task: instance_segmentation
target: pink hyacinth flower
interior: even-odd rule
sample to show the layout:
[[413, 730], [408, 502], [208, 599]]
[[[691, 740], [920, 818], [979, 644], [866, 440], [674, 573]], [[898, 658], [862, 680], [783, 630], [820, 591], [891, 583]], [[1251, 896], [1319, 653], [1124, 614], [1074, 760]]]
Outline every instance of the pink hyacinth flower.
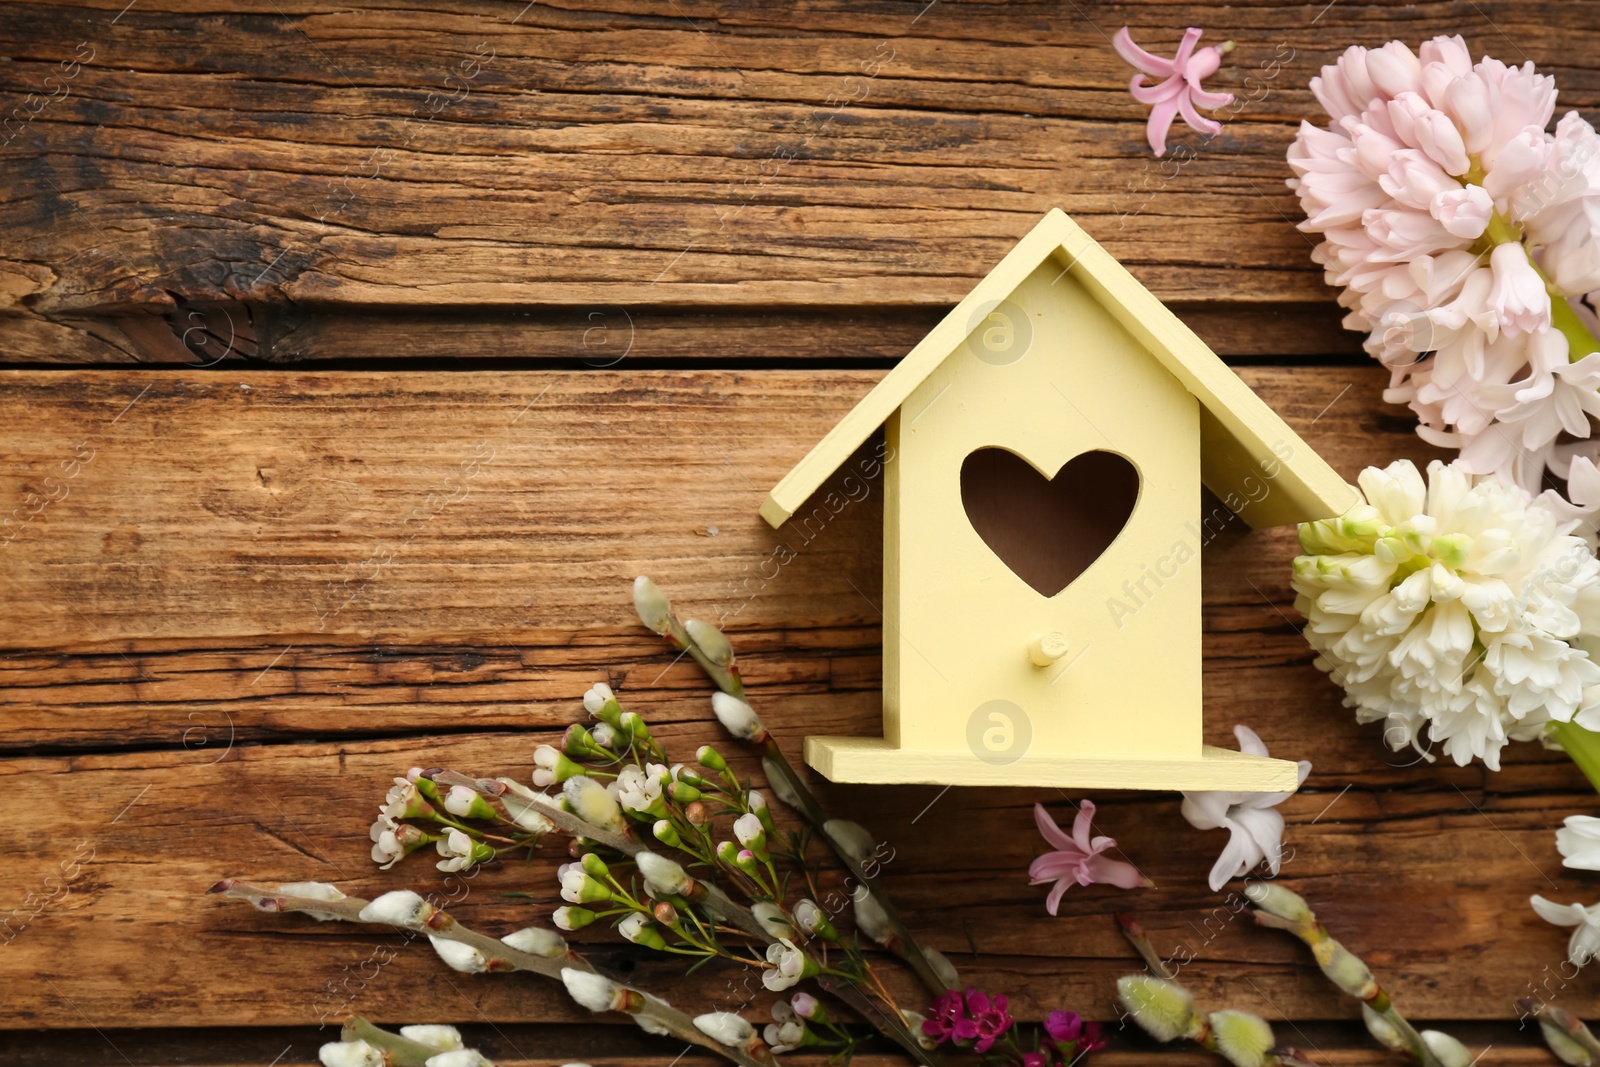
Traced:
[[[1174, 57], [1165, 60], [1146, 52], [1133, 42], [1128, 29], [1125, 25], [1113, 38], [1113, 47], [1125, 61], [1141, 72], [1130, 79], [1129, 92], [1137, 101], [1153, 106], [1147, 125], [1148, 141], [1156, 157], [1164, 156], [1166, 138], [1174, 117], [1181, 115], [1189, 126], [1197, 131], [1214, 136], [1222, 132], [1220, 123], [1199, 115], [1195, 105], [1213, 110], [1229, 105], [1234, 99], [1232, 94], [1206, 91], [1200, 83], [1219, 69], [1225, 47], [1209, 46], [1196, 51], [1195, 46], [1204, 31], [1189, 27]], [[1163, 80], [1147, 86], [1143, 83], [1146, 75]]]
[[1091, 822], [1096, 809], [1090, 800], [1081, 803], [1070, 837], [1058, 827], [1041, 804], [1035, 804], [1035, 818], [1040, 833], [1056, 850], [1037, 857], [1029, 867], [1030, 885], [1054, 883], [1045, 901], [1051, 915], [1057, 915], [1060, 899], [1071, 885], [1107, 884], [1129, 889], [1149, 884], [1131, 863], [1108, 858], [1103, 853], [1116, 847], [1115, 839], [1105, 836], [1090, 837]]

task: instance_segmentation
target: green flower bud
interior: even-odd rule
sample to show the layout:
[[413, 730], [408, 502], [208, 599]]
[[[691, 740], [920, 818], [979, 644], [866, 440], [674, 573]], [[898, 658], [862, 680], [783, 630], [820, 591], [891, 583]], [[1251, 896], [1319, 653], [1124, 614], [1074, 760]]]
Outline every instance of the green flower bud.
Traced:
[[556, 909], [552, 916], [552, 921], [558, 928], [570, 932], [579, 930], [595, 921], [598, 917], [596, 913], [586, 908], [569, 906], [564, 906]]
[[671, 847], [677, 848], [682, 846], [682, 839], [669, 820], [660, 818], [653, 826], [653, 833], [657, 840]]
[[605, 879], [609, 874], [609, 867], [595, 852], [588, 852], [582, 858], [582, 866], [585, 872], [598, 879]]
[[702, 766], [715, 771], [725, 771], [727, 767], [726, 761], [715, 748], [709, 745], [699, 747], [697, 751], [697, 762]]
[[698, 788], [686, 782], [679, 780], [671, 783], [669, 790], [672, 799], [680, 804], [688, 804], [700, 799], [703, 794]]

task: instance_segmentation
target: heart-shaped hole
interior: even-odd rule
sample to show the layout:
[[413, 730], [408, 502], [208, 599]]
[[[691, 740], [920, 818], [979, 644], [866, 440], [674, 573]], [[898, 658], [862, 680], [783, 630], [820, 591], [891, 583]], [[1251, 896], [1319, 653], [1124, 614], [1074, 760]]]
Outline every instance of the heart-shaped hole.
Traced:
[[1138, 498], [1140, 481], [1137, 469], [1124, 457], [1107, 451], [1090, 451], [1074, 457], [1049, 479], [1015, 453], [999, 448], [982, 448], [965, 457], [960, 474], [962, 503], [975, 532], [1015, 574], [1043, 596], [1052, 597], [1063, 590], [1105, 552], [1127, 523]]

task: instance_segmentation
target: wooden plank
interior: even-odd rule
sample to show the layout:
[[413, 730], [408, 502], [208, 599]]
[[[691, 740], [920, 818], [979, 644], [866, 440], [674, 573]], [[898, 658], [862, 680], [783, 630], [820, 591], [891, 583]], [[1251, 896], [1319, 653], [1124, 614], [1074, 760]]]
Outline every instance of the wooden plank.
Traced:
[[[573, 716], [583, 688], [606, 677], [648, 713], [677, 751], [714, 739], [702, 682], [638, 636], [624, 590], [633, 573], [652, 571], [686, 604], [726, 617], [748, 654], [748, 677], [768, 719], [796, 750], [803, 734], [874, 731], [878, 518], [872, 494], [828, 520], [765, 587], [738, 583], [773, 551], [754, 509], [776, 475], [879, 377], [876, 372], [355, 374], [260, 373], [199, 377], [29, 371], [0, 375], [4, 499], [65, 485], [5, 549], [7, 746], [58, 753], [10, 756], [0, 766], [50, 819], [48, 833], [18, 835], [1, 907], [24, 908], [85, 846], [94, 856], [6, 948], [18, 968], [46, 979], [16, 990], [0, 1020], [7, 1027], [301, 1025], [340, 1001], [323, 996], [391, 937], [258, 915], [199, 895], [221, 874], [274, 882], [323, 877], [363, 892], [443, 881], [425, 862], [377, 873], [366, 860], [366, 822], [388, 776], [413, 761], [526, 775], [532, 748]], [[1275, 751], [1317, 763], [1306, 791], [1285, 804], [1294, 856], [1284, 872], [1383, 973], [1416, 1016], [1496, 1019], [1559, 961], [1565, 938], [1526, 909], [1529, 892], [1580, 897], [1584, 886], [1560, 870], [1550, 827], [1593, 802], [1576, 772], [1538, 751], [1519, 752], [1500, 775], [1382, 759], [1342, 712], [1284, 615], [1289, 537], [1227, 531], [1207, 546], [1208, 739], [1223, 742], [1235, 720], [1257, 725]], [[1110, 981], [1131, 963], [1107, 911], [1133, 907], [1166, 949], [1188, 942], [1201, 959], [1184, 972], [1206, 999], [1301, 1019], [1349, 1019], [1293, 942], [1218, 916], [1203, 878], [1222, 836], [1184, 830], [1173, 797], [1105, 798], [1101, 824], [1161, 887], [1127, 897], [1099, 888], [1069, 893], [1060, 918], [1047, 919], [1022, 873], [1037, 848], [1028, 805], [1044, 799], [1065, 819], [1067, 798], [1031, 790], [830, 789], [837, 809], [861, 812], [898, 850], [888, 876], [915, 924], [983, 984], [1012, 990], [1021, 1012], [1037, 1014], [1062, 1001], [1108, 1015]], [[1425, 454], [1374, 397], [1382, 376], [1366, 368], [1251, 368], [1246, 380], [1343, 473], [1396, 452]], [[390, 1020], [410, 1017], [417, 975], [439, 990], [447, 1015], [503, 1021], [578, 1021], [562, 994], [527, 982], [452, 978], [415, 947], [359, 987], [359, 1009]], [[548, 885], [556, 854], [483, 872], [460, 907], [463, 917], [498, 931], [549, 909], [502, 895]], [[669, 980], [661, 962], [607, 947], [600, 956], [661, 987]], [[676, 996], [725, 993], [727, 975], [703, 974]]]
[[[48, 833], [18, 835], [9, 854], [4, 908], [23, 917], [7, 950], [13, 966], [39, 980], [13, 990], [0, 1014], [6, 1027], [149, 1026], [316, 1024], [322, 1013], [357, 1010], [389, 1021], [413, 1016], [419, 982], [437, 991], [437, 1012], [469, 1021], [584, 1021], [562, 992], [539, 978], [450, 976], [426, 949], [393, 934], [264, 915], [201, 894], [219, 874], [276, 882], [320, 878], [369, 896], [404, 884], [442, 893], [462, 920], [499, 934], [549, 916], [560, 849], [490, 867], [469, 882], [449, 882], [423, 860], [380, 873], [367, 861], [367, 824], [389, 776], [411, 762], [525, 775], [532, 747], [555, 731], [524, 731], [384, 741], [236, 746], [217, 764], [207, 754], [176, 751], [5, 760], [0, 775], [50, 817]], [[1049, 918], [1023, 873], [1039, 847], [1029, 808], [1038, 799], [1068, 819], [1069, 798], [1042, 790], [826, 789], [834, 810], [859, 812], [895, 850], [884, 875], [912, 925], [981, 987], [1008, 990], [1020, 1015], [1035, 1017], [1063, 1003], [1109, 1018], [1112, 981], [1133, 966], [1109, 912], [1129, 908], [1145, 922], [1163, 953], [1194, 953], [1182, 976], [1203, 1000], [1298, 1019], [1353, 1019], [1353, 1005], [1326, 985], [1299, 944], [1273, 931], [1249, 929], [1204, 882], [1225, 835], [1187, 830], [1174, 796], [1103, 797], [1097, 829], [1111, 835], [1159, 888], [1130, 894], [1100, 887], [1068, 892], [1058, 918]], [[1323, 775], [1282, 807], [1290, 823], [1284, 882], [1308, 894], [1343, 941], [1370, 960], [1414, 1017], [1511, 1018], [1510, 1003], [1556, 973], [1567, 938], [1527, 908], [1528, 893], [1581, 898], [1587, 886], [1559, 868], [1551, 826], [1593, 804], [1579, 780], [1560, 792], [1522, 792], [1513, 776], [1467, 792], [1365, 790]], [[684, 1003], [732, 1005], [727, 970], [709, 969], [683, 982], [669, 964], [591, 930], [581, 939], [598, 961]], [[677, 753], [718, 737], [700, 698], [685, 697], [657, 734]], [[771, 723], [795, 742], [801, 730], [847, 727], [821, 702], [769, 708]], [[29, 919], [29, 893], [51, 903]], [[896, 979], [896, 995], [918, 999], [908, 980]]]
[[[1475, 48], [1560, 68], [1564, 107], [1600, 101], [1596, 68], [1570, 51], [1570, 39], [1600, 27], [1600, 13], [1589, 3], [1380, 5], [1268, 4], [1205, 19], [1213, 36], [1233, 35], [1239, 46], [1211, 83], [1242, 98], [1220, 138], [1175, 134], [1190, 150], [1158, 163], [1145, 154], [1144, 109], [1125, 93], [1128, 71], [1107, 44], [1121, 22], [1158, 51], [1177, 37], [1170, 8], [1096, 7], [1092, 17], [1047, 3], [860, 6], [832, 0], [777, 10], [692, 1], [667, 14], [645, 0], [622, 0], [586, 9], [541, 4], [516, 15], [459, 5], [359, 5], [330, 14], [309, 3], [144, 2], [127, 11], [103, 1], [84, 5], [10, 4], [0, 88], [9, 106], [0, 225], [12, 240], [0, 263], [0, 303], [52, 319], [209, 299], [360, 305], [951, 305], [1052, 205], [1069, 211], [1163, 299], [1230, 304], [1320, 302], [1327, 296], [1287, 188], [1284, 152], [1297, 121], [1317, 114], [1305, 82], [1345, 44], [1464, 31]], [[204, 18], [206, 49], [174, 29]]]
[[[876, 372], [704, 374], [663, 371], [454, 375], [205, 375], [185, 379], [124, 372], [0, 374], [0, 481], [4, 591], [13, 625], [0, 635], [0, 751], [89, 749], [123, 744], [208, 746], [291, 737], [395, 735], [432, 728], [443, 711], [463, 731], [565, 721], [571, 699], [595, 680], [667, 691], [699, 685], [692, 670], [659, 671], [654, 642], [638, 631], [625, 591], [635, 573], [652, 572], [693, 612], [722, 619], [738, 636], [749, 676], [777, 696], [838, 700], [868, 732], [878, 694], [881, 497], [868, 484], [837, 515], [809, 513], [775, 534], [756, 515], [765, 491], [880, 375]], [[1218, 512], [1205, 553], [1207, 695], [1215, 716], [1233, 707], [1268, 736], [1296, 736], [1300, 707], [1320, 709], [1322, 758], [1355, 775], [1372, 763], [1370, 740], [1345, 730], [1336, 690], [1307, 666], [1312, 654], [1292, 627], [1287, 564], [1294, 550], [1292, 530], [1251, 535]], [[1244, 378], [1345, 476], [1393, 454], [1426, 455], [1399, 414], [1383, 415], [1379, 368], [1245, 369]]]
[[[231, 301], [186, 303], [162, 311], [73, 316], [0, 313], [0, 363], [45, 365], [142, 363], [175, 367], [240, 369], [264, 362], [359, 365], [373, 361], [481, 365], [487, 362], [591, 368], [685, 366], [779, 367], [796, 365], [885, 366], [906, 354], [949, 310], [944, 307], [840, 307], [829, 309], [689, 309], [610, 305], [525, 309], [334, 309]], [[1329, 291], [1321, 302], [1298, 305], [1226, 305], [1173, 303], [1173, 311], [1219, 354], [1226, 357], [1330, 356], [1353, 362], [1365, 359], [1358, 335], [1338, 328], [1342, 314]]]
[[[29, 1035], [13, 1041], [0, 1032], [0, 1053], [12, 1067], [97, 1067], [118, 1053], [138, 1067], [315, 1067], [317, 1046], [330, 1038], [330, 1031], [301, 1027], [191, 1031], [115, 1029]], [[666, 1064], [674, 1051], [648, 1039], [591, 1027], [465, 1024], [461, 1028], [467, 1041], [490, 1056], [499, 1067], [557, 1067], [580, 1059], [591, 1067], [636, 1067], [640, 1062]], [[1330, 1067], [1358, 1067], [1383, 1062], [1363, 1029], [1308, 1023], [1285, 1033], [1320, 1064]], [[1483, 1049], [1477, 1063], [1485, 1067], [1547, 1067], [1553, 1061], [1541, 1045], [1508, 1045], [1506, 1033], [1467, 1023], [1449, 1028], [1475, 1049]], [[1152, 1063], [1181, 1067], [1214, 1067], [1219, 1061], [1209, 1054], [1156, 1046], [1129, 1035], [1091, 1061], [1104, 1067], [1139, 1067]], [[904, 1067], [904, 1057], [864, 1054], [851, 1061], [858, 1067]], [[791, 1053], [780, 1061], [798, 1067], [822, 1067], [823, 1057]], [[693, 1050], [677, 1061], [684, 1067], [707, 1067], [720, 1061]]]

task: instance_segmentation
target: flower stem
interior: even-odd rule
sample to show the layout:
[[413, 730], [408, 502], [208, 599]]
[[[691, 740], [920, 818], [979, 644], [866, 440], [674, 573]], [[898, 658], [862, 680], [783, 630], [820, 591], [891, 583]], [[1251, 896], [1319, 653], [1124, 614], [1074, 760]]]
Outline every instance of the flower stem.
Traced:
[[1551, 734], [1571, 759], [1586, 776], [1595, 788], [1600, 793], [1600, 735], [1571, 722], [1551, 723], [1550, 730]]
[[[422, 930], [408, 925], [397, 928], [470, 945], [489, 961], [488, 971], [523, 970], [559, 980], [564, 969], [598, 973], [588, 961], [569, 949], [564, 956], [549, 958], [526, 953], [489, 936], [468, 929], [436, 907]], [[228, 878], [215, 884], [207, 891], [250, 902], [263, 911], [304, 911], [345, 921], [365, 922], [359, 914], [371, 901], [353, 897], [330, 901], [288, 895]], [[656, 997], [644, 996], [642, 1006], [635, 1014], [649, 1018], [678, 1039], [709, 1050], [744, 1067], [771, 1067], [770, 1057], [758, 1057], [742, 1048], [724, 1045], [703, 1034], [688, 1015]]]

